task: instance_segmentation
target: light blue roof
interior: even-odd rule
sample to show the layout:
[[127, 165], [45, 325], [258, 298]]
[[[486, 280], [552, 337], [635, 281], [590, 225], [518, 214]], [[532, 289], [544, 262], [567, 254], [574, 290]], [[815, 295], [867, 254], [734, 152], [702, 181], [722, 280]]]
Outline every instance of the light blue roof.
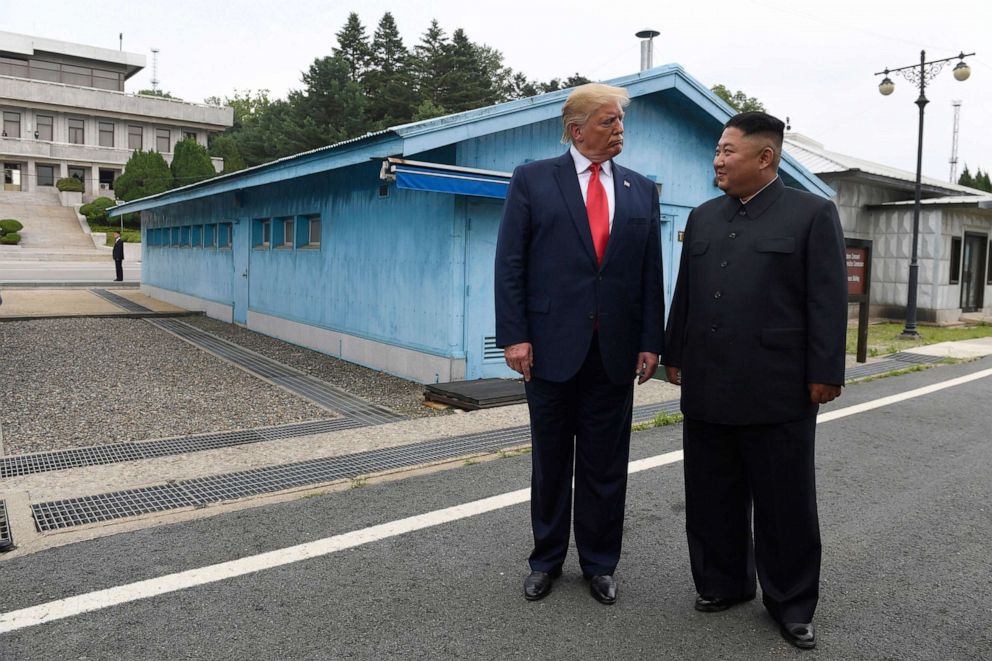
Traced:
[[[571, 89], [557, 91], [454, 114], [396, 126], [384, 130], [185, 186], [115, 206], [108, 211], [110, 216], [160, 207], [226, 192], [264, 185], [397, 155], [408, 156], [481, 136], [559, 117], [563, 103]], [[626, 88], [632, 98], [671, 89], [677, 90], [722, 125], [736, 112], [677, 64], [672, 63], [605, 82], [611, 85]], [[807, 189], [827, 197], [834, 195], [832, 189], [787, 154], [783, 154], [779, 167]]]

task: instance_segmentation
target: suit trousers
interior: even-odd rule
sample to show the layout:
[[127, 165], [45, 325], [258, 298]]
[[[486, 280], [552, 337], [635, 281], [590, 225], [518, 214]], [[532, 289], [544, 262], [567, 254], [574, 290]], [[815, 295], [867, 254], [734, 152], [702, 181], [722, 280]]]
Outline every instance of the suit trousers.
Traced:
[[123, 281], [123, 268], [122, 264], [123, 260], [115, 259], [115, 274], [116, 280]]
[[745, 599], [755, 595], [755, 571], [761, 585], [765, 607], [777, 622], [811, 622], [818, 601], [821, 549], [815, 490], [814, 453], [815, 416], [791, 422], [769, 425], [720, 425], [687, 418], [684, 422], [684, 463], [686, 494], [686, 524], [692, 573], [698, 593], [709, 598]]
[[562, 566], [568, 549], [573, 499], [572, 483], [574, 466], [574, 530], [580, 565], [585, 576], [612, 575], [619, 561], [622, 540], [633, 395], [633, 364], [630, 383], [618, 385], [610, 381], [603, 366], [596, 332], [584, 362], [575, 376], [563, 382], [553, 382], [534, 377], [525, 385], [531, 420], [532, 452], [531, 515], [534, 545], [529, 561], [532, 571], [552, 572]]

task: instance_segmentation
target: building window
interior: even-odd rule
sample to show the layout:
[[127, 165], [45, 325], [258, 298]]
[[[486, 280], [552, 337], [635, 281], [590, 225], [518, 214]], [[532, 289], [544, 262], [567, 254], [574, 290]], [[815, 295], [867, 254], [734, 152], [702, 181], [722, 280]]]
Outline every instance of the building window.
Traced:
[[214, 248], [216, 245], [216, 224], [207, 224], [204, 226], [203, 241], [203, 246], [206, 248]]
[[52, 116], [42, 115], [36, 115], [36, 122], [37, 136], [39, 140], [48, 141], [53, 141], [54, 134], [53, 127], [54, 122]]
[[26, 78], [29, 76], [28, 61], [20, 59], [8, 57], [0, 57], [0, 75], [12, 76]]
[[80, 119], [68, 118], [68, 142], [74, 144], [85, 144], [84, 135], [84, 120]]
[[271, 219], [255, 219], [252, 224], [252, 244], [255, 249], [267, 249], [271, 246], [272, 232], [272, 223]]
[[958, 284], [961, 267], [961, 263], [962, 241], [961, 237], [951, 237], [951, 243], [950, 266], [949, 284]]
[[218, 231], [217, 244], [218, 248], [230, 248], [232, 243], [233, 225], [232, 223], [220, 223]]
[[114, 147], [114, 124], [111, 122], [102, 122], [98, 122], [99, 141], [99, 145], [103, 147]]
[[142, 149], [143, 139], [142, 141], [143, 134], [143, 130], [141, 126], [135, 125], [128, 125], [128, 149], [134, 150], [138, 150]]
[[32, 59], [29, 62], [30, 69], [29, 78], [37, 80], [43, 80], [53, 82], [60, 82], [60, 65], [55, 63]]
[[171, 151], [171, 133], [169, 129], [164, 129], [158, 128], [156, 131], [156, 150], [161, 153], [166, 153]]
[[298, 243], [299, 247], [315, 249], [320, 247], [321, 229], [321, 220], [319, 215], [310, 215], [300, 217]]
[[54, 186], [55, 182], [55, 166], [51, 165], [37, 164], [35, 167], [36, 170], [37, 186]]
[[81, 86], [92, 87], [92, 69], [88, 67], [82, 67], [62, 64], [62, 82], [69, 85]]
[[3, 137], [20, 138], [21, 136], [20, 113], [4, 111], [3, 114]]
[[194, 142], [198, 141], [197, 140], [197, 137], [195, 132], [188, 132], [188, 131], [183, 133], [184, 139], [186, 140], [190, 140]]
[[294, 221], [291, 217], [283, 220], [282, 225], [282, 247], [287, 248], [293, 248], [294, 244]]
[[191, 239], [191, 247], [203, 247], [202, 236], [202, 226], [198, 225], [192, 226]]

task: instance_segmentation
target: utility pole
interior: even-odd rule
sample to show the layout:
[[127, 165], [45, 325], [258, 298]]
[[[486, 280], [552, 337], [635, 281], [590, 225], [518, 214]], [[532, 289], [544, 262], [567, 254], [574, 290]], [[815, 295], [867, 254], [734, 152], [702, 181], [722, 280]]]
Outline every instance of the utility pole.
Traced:
[[953, 100], [952, 105], [954, 108], [953, 131], [952, 138], [952, 145], [950, 161], [950, 183], [954, 184], [958, 183], [957, 166], [958, 160], [959, 125], [960, 109], [962, 104], [962, 100]]
[[158, 75], [158, 58], [159, 48], [150, 48], [153, 55], [153, 59], [152, 76], [151, 83], [153, 91], [157, 91], [159, 82]]

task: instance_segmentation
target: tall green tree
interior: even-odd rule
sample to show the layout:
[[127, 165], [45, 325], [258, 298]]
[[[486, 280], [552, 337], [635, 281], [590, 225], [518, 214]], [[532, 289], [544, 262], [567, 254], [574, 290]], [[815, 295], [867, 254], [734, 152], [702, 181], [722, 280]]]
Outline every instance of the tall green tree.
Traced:
[[366, 96], [362, 87], [352, 79], [348, 62], [339, 56], [335, 55], [316, 59], [302, 78], [306, 89], [290, 92], [286, 112], [272, 124], [271, 128], [281, 140], [277, 148], [281, 156], [326, 146], [364, 133], [369, 129], [365, 117]]
[[413, 70], [416, 81], [418, 95], [422, 103], [427, 100], [433, 108], [439, 108], [446, 111], [442, 101], [447, 94], [448, 74], [452, 65], [448, 55], [449, 40], [435, 18], [414, 48]]
[[721, 84], [718, 84], [711, 87], [711, 91], [718, 96], [734, 109], [738, 112], [765, 111], [765, 107], [757, 98], [748, 96], [742, 91], [731, 92], [728, 88]]
[[411, 55], [404, 45], [392, 14], [387, 11], [380, 20], [371, 44], [371, 56], [368, 70], [363, 78], [367, 101], [366, 114], [371, 129], [379, 129], [409, 121], [420, 103], [416, 92], [415, 77], [411, 62]]
[[343, 28], [336, 34], [338, 45], [331, 53], [340, 57], [349, 65], [350, 77], [353, 82], [361, 83], [364, 79], [372, 58], [372, 52], [368, 37], [357, 13], [351, 11]]
[[975, 180], [975, 187], [986, 192], [992, 192], [992, 180], [990, 180], [989, 172], [983, 172], [979, 170], [976, 175]]
[[158, 151], [143, 151], [139, 149], [134, 151], [125, 165], [123, 174], [116, 178], [114, 182], [114, 190], [117, 197], [125, 201], [129, 201], [164, 192], [172, 187], [173, 176], [168, 164]]
[[966, 163], [957, 183], [962, 186], [975, 187], [974, 179], [969, 170], [969, 169]]
[[175, 147], [170, 168], [172, 174], [174, 187], [184, 186], [213, 177], [216, 173], [207, 150], [194, 139], [185, 139], [178, 142]]

